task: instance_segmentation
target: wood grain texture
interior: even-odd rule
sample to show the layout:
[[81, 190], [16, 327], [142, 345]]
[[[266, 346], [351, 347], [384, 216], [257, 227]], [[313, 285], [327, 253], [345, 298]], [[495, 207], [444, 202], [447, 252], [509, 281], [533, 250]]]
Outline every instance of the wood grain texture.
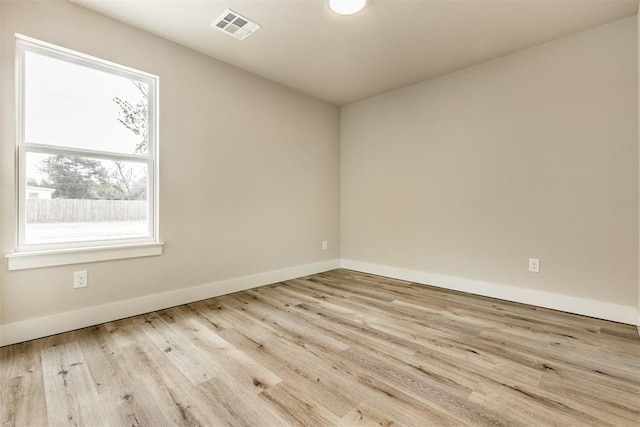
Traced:
[[634, 327], [550, 310], [435, 288], [344, 270], [336, 270], [11, 346], [0, 348], [0, 422], [2, 426], [112, 425], [141, 426], [177, 425], [192, 426], [374, 425], [583, 426], [640, 426], [640, 340]]

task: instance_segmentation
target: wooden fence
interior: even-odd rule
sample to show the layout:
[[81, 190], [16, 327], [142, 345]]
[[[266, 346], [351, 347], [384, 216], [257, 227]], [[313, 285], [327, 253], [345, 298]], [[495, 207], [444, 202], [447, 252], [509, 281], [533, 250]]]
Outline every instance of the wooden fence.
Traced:
[[120, 221], [143, 221], [147, 219], [147, 201], [115, 200], [96, 200], [74, 199], [34, 199], [27, 199], [26, 210], [26, 222], [31, 223], [87, 222]]

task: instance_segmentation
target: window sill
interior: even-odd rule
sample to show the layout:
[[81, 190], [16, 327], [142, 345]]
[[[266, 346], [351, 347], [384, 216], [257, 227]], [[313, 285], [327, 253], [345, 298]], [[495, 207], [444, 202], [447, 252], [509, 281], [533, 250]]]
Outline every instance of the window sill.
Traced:
[[157, 256], [162, 254], [163, 242], [155, 242], [151, 243], [145, 243], [122, 245], [95, 247], [26, 252], [18, 252], [6, 255], [9, 271], [55, 266], [112, 260], [142, 257]]

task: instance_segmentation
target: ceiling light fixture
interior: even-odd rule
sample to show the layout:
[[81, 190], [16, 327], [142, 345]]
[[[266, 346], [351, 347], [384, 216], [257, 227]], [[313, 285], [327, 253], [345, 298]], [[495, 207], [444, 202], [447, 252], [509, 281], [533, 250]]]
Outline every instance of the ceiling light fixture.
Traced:
[[341, 15], [351, 15], [360, 12], [365, 6], [367, 0], [328, 0], [329, 8], [334, 12]]

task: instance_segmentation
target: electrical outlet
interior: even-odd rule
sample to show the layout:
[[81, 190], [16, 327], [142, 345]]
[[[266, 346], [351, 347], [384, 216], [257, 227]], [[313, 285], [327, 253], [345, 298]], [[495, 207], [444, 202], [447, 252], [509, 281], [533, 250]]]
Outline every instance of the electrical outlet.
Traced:
[[322, 249], [323, 251], [328, 249], [328, 241], [326, 240], [325, 239], [322, 243]]
[[74, 288], [83, 288], [88, 286], [88, 279], [87, 272], [88, 271], [84, 270], [82, 271], [78, 271], [74, 272], [74, 285], [73, 283]]
[[529, 261], [529, 272], [532, 272], [539, 273], [540, 265], [540, 260], [538, 259], [530, 258]]

